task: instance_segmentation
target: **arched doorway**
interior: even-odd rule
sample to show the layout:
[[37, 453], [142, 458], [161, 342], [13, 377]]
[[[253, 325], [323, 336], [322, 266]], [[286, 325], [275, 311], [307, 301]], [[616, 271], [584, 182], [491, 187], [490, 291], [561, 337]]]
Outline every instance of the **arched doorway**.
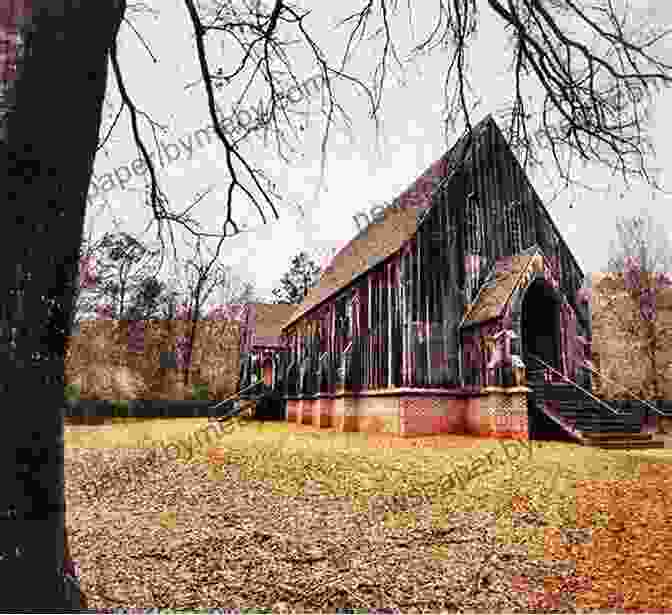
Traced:
[[[560, 323], [560, 300], [551, 286], [541, 277], [537, 277], [528, 287], [523, 299], [521, 314], [521, 349], [527, 372], [528, 379], [541, 377], [540, 372], [533, 376], [533, 372], [547, 368], [535, 360], [532, 355], [536, 355], [556, 370], [561, 371]], [[528, 397], [528, 433], [530, 439], [555, 440], [564, 440], [568, 437], [540, 408], [534, 394], [530, 393]]]
[[536, 355], [557, 370], [561, 370], [560, 349], [560, 303], [552, 288], [543, 279], [537, 278], [530, 284], [523, 299], [521, 325], [521, 337], [523, 360], [529, 371], [545, 368], [535, 360], [531, 355]]

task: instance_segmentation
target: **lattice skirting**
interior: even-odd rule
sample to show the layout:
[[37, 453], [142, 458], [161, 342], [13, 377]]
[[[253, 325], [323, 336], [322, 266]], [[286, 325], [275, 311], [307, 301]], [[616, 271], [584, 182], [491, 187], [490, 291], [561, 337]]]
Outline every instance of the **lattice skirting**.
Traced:
[[497, 437], [506, 437], [527, 439], [529, 435], [528, 426], [527, 387], [517, 387], [513, 389], [507, 389], [486, 390], [486, 394], [481, 399], [481, 418], [486, 427], [488, 434]]

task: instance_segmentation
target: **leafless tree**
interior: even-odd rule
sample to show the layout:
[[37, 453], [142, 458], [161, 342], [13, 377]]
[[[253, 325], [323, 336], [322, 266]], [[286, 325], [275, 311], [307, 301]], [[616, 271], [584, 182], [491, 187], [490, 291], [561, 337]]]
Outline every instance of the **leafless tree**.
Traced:
[[242, 305], [261, 301], [255, 282], [236, 272], [235, 268], [231, 266], [224, 266], [220, 282], [216, 288], [219, 305]]
[[[13, 519], [0, 535], [4, 607], [58, 609], [63, 603], [64, 505], [62, 447], [65, 340], [72, 317], [74, 290], [94, 156], [117, 124], [115, 120], [102, 143], [98, 143], [109, 63], [122, 101], [116, 120], [126, 110], [130, 115], [133, 139], [150, 173], [145, 204], [151, 208], [164, 255], [163, 227], [166, 222], [176, 256], [172, 224], [176, 223], [196, 237], [220, 239], [243, 231], [233, 216], [234, 194], [250, 202], [266, 224], [269, 211], [276, 219], [281, 198], [273, 181], [242, 155], [240, 145], [254, 127], [234, 138], [225, 134], [216, 111], [215, 88], [244, 84], [240, 105], [253, 82], [262, 84], [269, 97], [261, 122], [280, 150], [288, 127], [295, 135], [303, 126], [282, 94], [287, 86], [301, 87], [287, 49], [302, 44], [318, 69], [325, 124], [322, 146], [322, 173], [330, 127], [338, 115], [349, 121], [334, 94], [333, 85], [342, 80], [366, 95], [376, 126], [386, 77], [392, 60], [402, 66], [390, 30], [399, 7], [397, 0], [362, 0], [362, 9], [339, 22], [348, 29], [342, 62], [332, 67], [308, 29], [305, 12], [285, 0], [276, 0], [269, 6], [249, 0], [215, 2], [202, 9], [192, 0], [183, 0], [191, 27], [213, 133], [222, 146], [229, 176], [223, 227], [205, 232], [189, 214], [209, 193], [200, 194], [184, 211], [173, 211], [158, 182], [156, 169], [140, 131], [141, 119], [148, 123], [156, 140], [156, 123], [135, 103], [125, 81], [116, 43], [120, 27], [139, 39], [151, 55], [151, 49], [131, 19], [149, 8], [121, 0], [100, 0], [86, 3], [72, 0], [6, 0], [0, 4], [0, 28], [5, 49], [0, 50], [0, 79], [4, 92], [0, 121], [0, 184], [3, 190], [3, 228], [11, 240], [3, 243], [4, 256], [0, 261], [0, 361], [4, 378], [3, 408], [18, 410], [3, 432], [1, 514]], [[613, 0], [592, 4], [577, 0], [487, 0], [477, 6], [476, 0], [440, 0], [435, 29], [410, 53], [413, 60], [441, 46], [450, 49], [446, 80], [448, 127], [462, 119], [470, 131], [476, 95], [470, 85], [467, 54], [475, 36], [481, 8], [492, 10], [509, 31], [514, 75], [507, 136], [526, 166], [539, 160], [540, 148], [551, 152], [563, 181], [572, 182], [575, 159], [602, 164], [627, 180], [638, 176], [658, 188], [650, 163], [651, 145], [647, 133], [647, 103], [660, 86], [670, 84], [670, 67], [652, 51], [668, 33], [661, 26], [629, 23], [630, 9], [616, 7]], [[371, 86], [345, 71], [356, 46], [363, 42], [369, 27], [375, 30], [365, 41], [371, 46], [383, 40]], [[205, 51], [205, 39], [217, 35], [239, 48], [240, 56], [231, 52], [232, 66], [214, 68]], [[545, 99], [537, 110], [528, 103], [528, 88], [539, 87]], [[584, 32], [575, 35], [570, 22], [582, 24]], [[49, 114], [44, 111], [45, 93], [49, 93]], [[36, 591], [23, 590], [26, 577]], [[26, 390], [36, 397], [26, 407]], [[60, 337], [51, 335], [60, 321]]]
[[[0, 79], [5, 93], [0, 132], [0, 185], [2, 189], [2, 227], [7, 234], [0, 266], [0, 363], [2, 367], [2, 404], [12, 416], [3, 435], [0, 465], [0, 513], [4, 521], [0, 533], [0, 569], [3, 579], [3, 608], [10, 610], [48, 610], [74, 607], [66, 601], [63, 569], [65, 550], [63, 438], [63, 411], [66, 338], [71, 317], [88, 190], [98, 137], [110, 50], [124, 14], [124, 5], [116, 0], [100, 4], [35, 0], [31, 3], [14, 1], [0, 3], [0, 27], [4, 41], [12, 44], [0, 56]], [[44, 113], [44, 93], [49, 91], [49, 113]], [[26, 591], [25, 579], [33, 580]]]
[[[579, 183], [576, 173], [576, 162], [597, 164], [622, 177], [627, 186], [633, 178], [645, 179], [656, 191], [661, 189], [656, 178], [657, 170], [650, 166], [654, 151], [647, 129], [652, 96], [672, 82], [671, 66], [656, 53], [665, 49], [662, 42], [670, 30], [656, 19], [635, 21], [633, 7], [615, 0], [588, 3], [584, 0], [487, 0], [487, 7], [497, 15], [508, 32], [513, 88], [511, 100], [500, 112], [507, 121], [506, 137], [525, 168], [541, 164], [541, 151], [550, 151], [564, 187]], [[475, 0], [454, 0], [438, 3], [447, 25], [417, 48], [422, 52], [440, 40], [452, 47], [445, 84], [447, 93], [454, 93], [447, 106], [447, 122], [452, 125], [460, 115], [471, 125], [470, 101], [474, 101], [466, 55], [477, 31], [479, 16]], [[543, 94], [543, 101], [537, 107], [531, 94], [535, 89]]]
[[161, 301], [161, 309], [159, 313], [159, 319], [170, 320], [175, 318], [178, 305], [180, 304], [180, 297], [182, 296], [182, 292], [180, 289], [180, 284], [175, 278], [167, 281], [163, 281], [164, 285], [164, 292]]
[[96, 264], [97, 284], [91, 288], [84, 291], [93, 301], [98, 306], [104, 300], [110, 299], [112, 310], [110, 316], [119, 319], [128, 317], [128, 304], [130, 296], [137, 290], [139, 285], [145, 280], [156, 267], [155, 259], [159, 254], [159, 250], [151, 250], [138, 239], [124, 232], [115, 234], [106, 233], [97, 245], [98, 249], [94, 254], [99, 257]]
[[88, 312], [92, 312], [95, 307], [92, 302], [87, 299], [85, 290], [96, 282], [94, 277], [94, 264], [96, 255], [100, 250], [100, 242], [95, 242], [92, 240], [93, 230], [93, 225], [91, 222], [87, 236], [83, 236], [80, 248], [79, 266], [75, 271], [75, 281], [73, 285], [73, 304], [71, 330], [77, 328], [81, 322], [83, 315]]
[[650, 274], [657, 273], [672, 273], [672, 240], [662, 224], [656, 221], [647, 210], [643, 210], [640, 215], [627, 218], [621, 218], [616, 222], [617, 239], [610, 242], [609, 272], [618, 275], [623, 275], [625, 268], [625, 259], [629, 257], [639, 259], [641, 270]]
[[195, 257], [187, 259], [184, 264], [184, 274], [181, 278], [186, 286], [186, 290], [183, 294], [188, 300], [186, 314], [191, 322], [186, 362], [184, 368], [184, 382], [186, 386], [189, 382], [189, 370], [197, 333], [197, 325], [202, 315], [202, 310], [205, 303], [216, 288], [226, 287], [230, 282], [231, 270], [218, 262], [219, 254], [224, 238], [220, 238], [216, 252], [208, 262], [204, 261], [201, 249], [201, 237], [198, 237], [196, 244], [193, 248]]
[[[601, 285], [605, 290], [612, 288], [613, 296], [607, 299], [609, 309], [618, 316], [622, 328], [635, 340], [641, 339], [649, 366], [647, 378], [643, 385], [643, 394], [661, 399], [661, 368], [658, 363], [660, 352], [669, 349], [670, 333], [659, 320], [659, 308], [664, 294], [672, 285], [672, 241], [662, 225], [656, 221], [646, 210], [641, 215], [620, 219], [616, 225], [618, 237], [610, 246], [609, 275]], [[632, 308], [630, 313], [621, 314], [616, 307], [618, 294], [624, 291], [628, 294]]]

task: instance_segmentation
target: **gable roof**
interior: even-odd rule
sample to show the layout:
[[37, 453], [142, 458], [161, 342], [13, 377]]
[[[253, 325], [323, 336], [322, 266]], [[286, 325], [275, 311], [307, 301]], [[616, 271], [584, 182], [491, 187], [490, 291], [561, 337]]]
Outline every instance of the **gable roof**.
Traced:
[[469, 327], [475, 324], [485, 322], [501, 315], [509, 301], [515, 289], [520, 283], [530, 266], [533, 259], [538, 255], [544, 256], [539, 247], [535, 244], [515, 256], [501, 259], [495, 264], [479, 291], [472, 306], [467, 310], [460, 324], [461, 328]]
[[[384, 210], [382, 218], [372, 222], [361, 231], [341, 250], [335, 255], [330, 265], [324, 272], [318, 284], [312, 289], [287, 321], [283, 329], [288, 327], [350, 284], [357, 278], [400, 250], [408, 240], [414, 236], [424, 216], [432, 206], [432, 194], [445, 183], [470, 155], [472, 141], [466, 131], [446, 154], [434, 163]], [[488, 115], [472, 128], [473, 138], [480, 138], [495, 121]]]
[[250, 307], [254, 306], [254, 333], [253, 346], [282, 346], [280, 339], [283, 325], [296, 309], [296, 305], [292, 304], [273, 304], [255, 303]]

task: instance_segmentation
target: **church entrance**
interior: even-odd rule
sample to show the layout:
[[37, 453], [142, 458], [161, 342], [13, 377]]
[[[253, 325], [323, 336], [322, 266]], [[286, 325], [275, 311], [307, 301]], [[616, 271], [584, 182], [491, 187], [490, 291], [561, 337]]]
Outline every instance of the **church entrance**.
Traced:
[[560, 351], [560, 304], [553, 291], [543, 279], [535, 279], [528, 289], [523, 300], [521, 324], [523, 361], [527, 367], [528, 372], [544, 368], [544, 366], [534, 359], [532, 355], [536, 355], [557, 370], [561, 370]]
[[[531, 380], [540, 378], [541, 374], [532, 375], [533, 371], [547, 369], [544, 365], [535, 360], [534, 355], [557, 370], [561, 371], [560, 346], [560, 304], [552, 289], [542, 278], [536, 278], [529, 287], [523, 300], [521, 323], [521, 348], [524, 362], [527, 368], [528, 386]], [[538, 408], [534, 393], [529, 393], [528, 398], [528, 432], [530, 439], [565, 439], [566, 434]]]

